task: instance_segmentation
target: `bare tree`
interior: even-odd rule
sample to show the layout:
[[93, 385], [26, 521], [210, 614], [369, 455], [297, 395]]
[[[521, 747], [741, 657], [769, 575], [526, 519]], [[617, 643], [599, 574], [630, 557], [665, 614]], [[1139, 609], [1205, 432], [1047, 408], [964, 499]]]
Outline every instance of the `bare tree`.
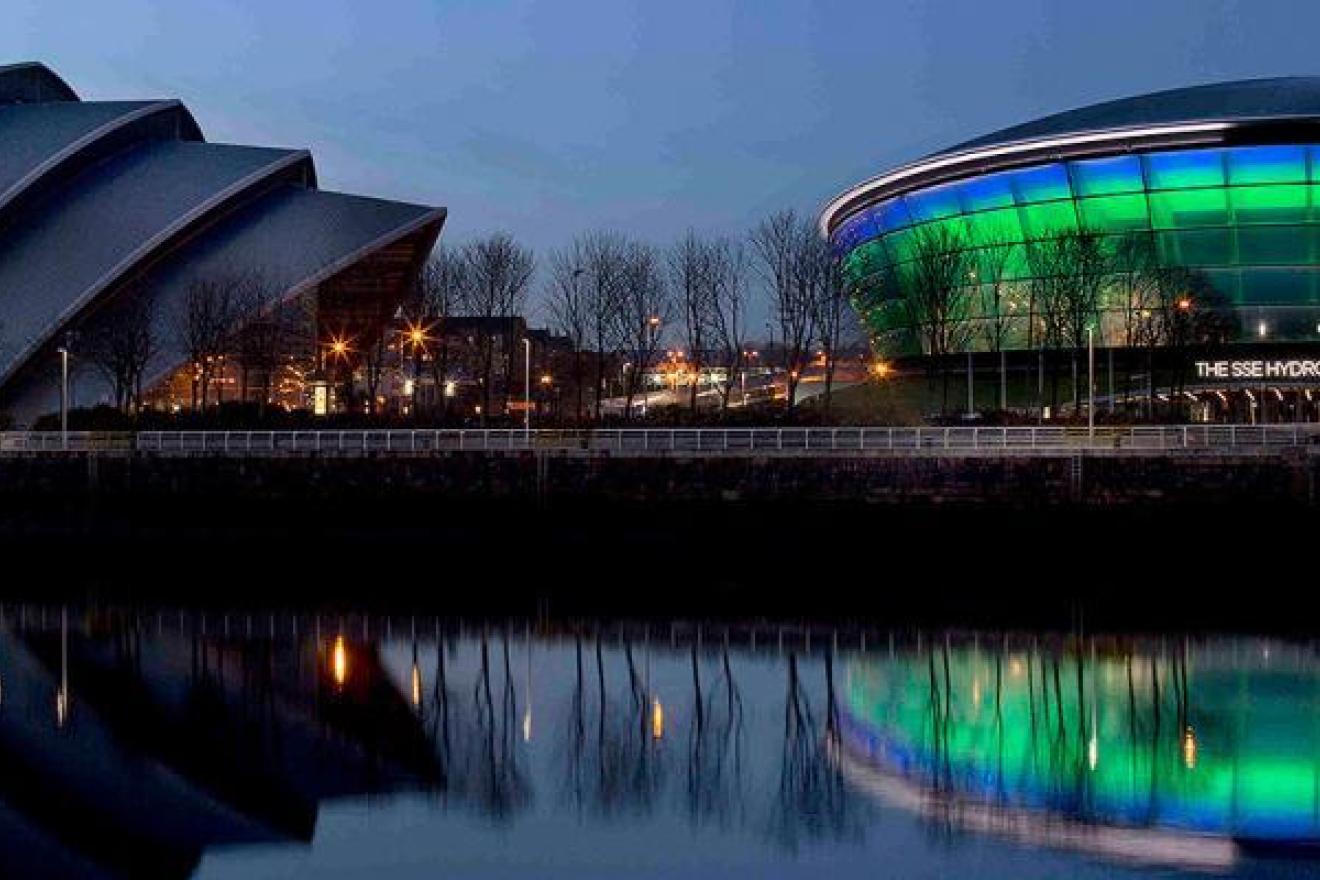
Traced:
[[815, 334], [815, 302], [813, 294], [814, 271], [810, 255], [816, 232], [809, 222], [802, 219], [791, 209], [772, 214], [755, 227], [750, 236], [750, 243], [769, 295], [771, 319], [779, 332], [778, 366], [784, 371], [787, 391], [786, 406], [790, 410], [794, 407], [797, 389]]
[[[430, 355], [429, 364], [441, 419], [448, 417], [448, 396], [446, 391], [450, 367], [450, 319], [461, 312], [463, 295], [467, 288], [465, 260], [442, 245], [437, 248], [418, 275], [413, 306], [418, 324], [423, 328], [424, 337], [433, 338], [436, 344]], [[422, 357], [426, 352], [415, 348], [414, 357]]]
[[240, 291], [244, 282], [242, 275], [233, 273], [195, 278], [189, 285], [180, 310], [175, 316], [175, 332], [193, 368], [193, 409], [206, 408], [210, 383], [218, 376], [223, 377], [223, 360], [238, 307]]
[[700, 377], [713, 329], [712, 311], [714, 296], [714, 254], [712, 243], [698, 236], [693, 230], [689, 229], [667, 254], [668, 274], [676, 305], [681, 315], [683, 338], [695, 376], [690, 386], [689, 407], [695, 413], [697, 409]]
[[721, 410], [727, 410], [735, 376], [746, 370], [747, 348], [746, 316], [747, 306], [745, 283], [746, 269], [746, 255], [741, 245], [726, 238], [719, 238], [710, 243], [710, 280], [711, 288], [710, 311], [711, 337], [721, 363], [714, 365], [722, 368], [725, 378], [721, 392]]
[[597, 421], [602, 417], [606, 385], [605, 372], [608, 354], [623, 345], [618, 332], [621, 323], [618, 317], [622, 307], [622, 294], [627, 281], [630, 246], [626, 239], [616, 233], [606, 232], [594, 232], [575, 242], [583, 259], [588, 337], [596, 356], [596, 401], [595, 408]]
[[916, 331], [928, 360], [928, 374], [933, 380], [933, 369], [938, 366], [943, 374], [942, 412], [948, 409], [948, 355], [963, 349], [969, 341], [971, 333], [970, 314], [973, 257], [963, 234], [948, 225], [919, 227], [914, 234], [911, 260], [900, 273], [899, 283], [909, 323]]
[[1058, 288], [1061, 295], [1060, 311], [1065, 339], [1072, 351], [1073, 408], [1080, 404], [1079, 362], [1088, 345], [1089, 336], [1097, 329], [1102, 291], [1110, 273], [1111, 261], [1103, 240], [1098, 233], [1084, 228], [1066, 231], [1056, 240], [1062, 259], [1063, 283]]
[[580, 423], [584, 415], [584, 393], [585, 379], [584, 352], [590, 343], [592, 324], [592, 313], [587, 276], [585, 248], [582, 240], [576, 240], [566, 247], [551, 254], [549, 264], [549, 285], [547, 297], [552, 324], [559, 333], [568, 338], [573, 352], [573, 380], [575, 388], [575, 418]]
[[807, 262], [813, 289], [813, 318], [824, 359], [824, 376], [823, 405], [826, 412], [830, 411], [835, 373], [851, 314], [845, 276], [842, 265], [828, 241], [815, 235], [807, 241], [804, 258]]
[[627, 248], [615, 313], [617, 327], [615, 334], [632, 366], [625, 376], [625, 417], [631, 417], [633, 400], [643, 385], [647, 371], [660, 344], [661, 327], [670, 319], [671, 302], [660, 259], [654, 248], [643, 243], [630, 243]]
[[1009, 272], [1018, 244], [1005, 236], [993, 235], [977, 243], [979, 247], [975, 261], [977, 266], [975, 280], [982, 293], [983, 331], [988, 350], [998, 355], [1000, 376], [998, 402], [1000, 411], [1007, 409], [1007, 348], [1016, 315], [1016, 304], [1008, 295], [1012, 288]]
[[141, 405], [143, 375], [158, 348], [154, 330], [154, 305], [145, 282], [139, 279], [120, 292], [115, 301], [94, 316], [92, 325], [81, 332], [86, 356], [111, 386], [116, 407], [123, 411], [138, 410]]
[[251, 390], [250, 380], [253, 373], [260, 379], [259, 407], [263, 412], [271, 400], [274, 382], [284, 357], [290, 353], [296, 332], [294, 309], [285, 308], [280, 298], [285, 289], [261, 272], [253, 270], [240, 276], [235, 296], [232, 348], [235, 352], [240, 370], [241, 401], [248, 401]]
[[[535, 266], [533, 253], [505, 233], [496, 233], [485, 238], [468, 243], [461, 251], [465, 266], [465, 302], [467, 314], [484, 320], [478, 322], [477, 336], [479, 381], [482, 387], [482, 422], [486, 420], [490, 411], [495, 373], [495, 345], [499, 342], [503, 359], [503, 368], [501, 409], [507, 409], [514, 360], [512, 351], [517, 340], [513, 338], [512, 321], [498, 321], [494, 319], [509, 319], [523, 314]], [[495, 331], [497, 323], [502, 328], [497, 335]]]

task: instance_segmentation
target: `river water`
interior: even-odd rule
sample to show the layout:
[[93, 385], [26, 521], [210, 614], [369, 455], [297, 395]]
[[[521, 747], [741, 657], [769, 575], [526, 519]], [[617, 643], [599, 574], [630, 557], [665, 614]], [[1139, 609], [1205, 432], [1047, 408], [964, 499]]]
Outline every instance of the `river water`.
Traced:
[[1251, 638], [1163, 639], [987, 633], [836, 631], [660, 623], [469, 622], [331, 614], [267, 614], [10, 606], [0, 625], [0, 861], [13, 876], [258, 878], [289, 877], [985, 877], [1316, 876], [1320, 863], [1320, 659], [1313, 644]]

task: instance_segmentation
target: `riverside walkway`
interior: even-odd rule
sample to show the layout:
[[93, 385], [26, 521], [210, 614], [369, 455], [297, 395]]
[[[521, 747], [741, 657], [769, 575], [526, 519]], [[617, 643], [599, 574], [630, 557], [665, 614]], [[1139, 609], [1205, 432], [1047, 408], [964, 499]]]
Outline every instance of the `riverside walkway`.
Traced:
[[462, 453], [516, 454], [535, 453], [568, 456], [794, 457], [857, 456], [1045, 456], [1201, 453], [1276, 454], [1290, 450], [1320, 453], [1320, 422], [1265, 425], [1080, 426], [968, 427], [878, 427], [539, 429], [437, 429], [85, 432], [0, 432], [0, 455], [131, 454], [155, 456], [417, 456]]

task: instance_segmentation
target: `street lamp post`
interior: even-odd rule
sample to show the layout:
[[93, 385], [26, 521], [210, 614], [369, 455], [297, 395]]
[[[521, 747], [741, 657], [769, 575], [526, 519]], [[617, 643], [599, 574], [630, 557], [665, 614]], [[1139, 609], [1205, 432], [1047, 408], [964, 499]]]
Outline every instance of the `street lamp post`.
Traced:
[[69, 352], [67, 338], [66, 344], [58, 349], [61, 356], [61, 402], [60, 413], [62, 450], [68, 451], [68, 418], [69, 400], [68, 367]]
[[1093, 442], [1095, 426], [1094, 420], [1095, 408], [1094, 356], [1094, 325], [1090, 324], [1087, 328], [1088, 341], [1088, 436]]
[[525, 441], [530, 443], [530, 418], [531, 414], [530, 399], [530, 375], [531, 343], [530, 338], [524, 336], [523, 340], [525, 352], [524, 425]]

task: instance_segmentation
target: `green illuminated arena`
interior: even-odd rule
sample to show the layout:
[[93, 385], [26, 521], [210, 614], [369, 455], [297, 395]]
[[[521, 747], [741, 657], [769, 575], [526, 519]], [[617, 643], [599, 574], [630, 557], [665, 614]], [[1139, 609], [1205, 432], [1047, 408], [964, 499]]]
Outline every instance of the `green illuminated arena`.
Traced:
[[1047, 345], [1050, 319], [1046, 277], [1060, 273], [1057, 244], [1064, 239], [1082, 239], [1095, 249], [1095, 263], [1079, 269], [1096, 277], [1094, 300], [1086, 303], [1100, 345], [1137, 346], [1168, 322], [1169, 309], [1214, 315], [1222, 342], [1320, 342], [1320, 78], [1291, 78], [1197, 87], [1121, 100], [1053, 116], [963, 144], [894, 170], [846, 191], [827, 206], [820, 221], [840, 257], [855, 303], [877, 342], [892, 351], [921, 352], [924, 340], [914, 325], [935, 319], [914, 305], [914, 291], [933, 273], [956, 271], [962, 285], [943, 316], [968, 328], [961, 348], [1014, 350]]

